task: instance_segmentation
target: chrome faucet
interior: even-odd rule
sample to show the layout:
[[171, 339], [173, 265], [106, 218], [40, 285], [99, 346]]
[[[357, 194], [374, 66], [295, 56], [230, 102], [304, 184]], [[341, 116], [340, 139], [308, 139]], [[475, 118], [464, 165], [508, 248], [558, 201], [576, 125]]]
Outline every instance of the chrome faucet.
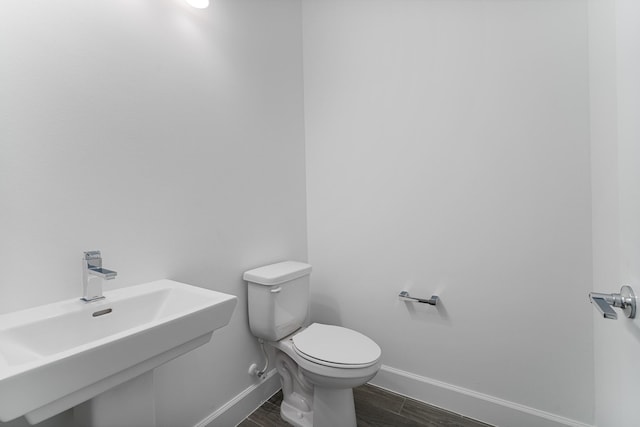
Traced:
[[84, 252], [83, 263], [83, 296], [81, 299], [86, 302], [96, 301], [105, 297], [102, 294], [103, 280], [112, 280], [117, 276], [117, 272], [103, 268], [102, 267], [102, 259], [100, 251], [90, 251]]

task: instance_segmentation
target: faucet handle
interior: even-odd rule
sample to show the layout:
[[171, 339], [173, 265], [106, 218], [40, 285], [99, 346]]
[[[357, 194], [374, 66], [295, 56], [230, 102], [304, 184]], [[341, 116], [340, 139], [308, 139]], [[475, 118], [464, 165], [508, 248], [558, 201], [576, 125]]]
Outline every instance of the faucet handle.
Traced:
[[93, 251], [88, 251], [84, 252], [84, 259], [88, 261], [90, 260], [101, 259], [101, 251], [97, 250]]
[[102, 269], [102, 260], [101, 253], [98, 249], [97, 250], [84, 252], [84, 260], [87, 268], [92, 269]]

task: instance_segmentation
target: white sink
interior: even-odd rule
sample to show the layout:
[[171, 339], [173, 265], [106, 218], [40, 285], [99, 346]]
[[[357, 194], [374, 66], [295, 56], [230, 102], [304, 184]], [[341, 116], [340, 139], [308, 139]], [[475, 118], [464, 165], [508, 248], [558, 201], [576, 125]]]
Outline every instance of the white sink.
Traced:
[[161, 280], [144, 284], [106, 292], [103, 300], [86, 304], [78, 298], [11, 313], [0, 316], [0, 421], [6, 422], [24, 415], [31, 424], [36, 423], [77, 405], [208, 342], [214, 330], [226, 326], [238, 301], [234, 296], [168, 280]]

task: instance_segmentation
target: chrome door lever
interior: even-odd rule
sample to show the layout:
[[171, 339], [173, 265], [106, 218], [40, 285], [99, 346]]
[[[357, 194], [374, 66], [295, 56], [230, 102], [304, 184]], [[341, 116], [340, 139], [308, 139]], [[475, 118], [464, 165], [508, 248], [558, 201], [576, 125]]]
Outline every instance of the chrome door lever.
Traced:
[[589, 297], [590, 301], [606, 319], [617, 319], [617, 314], [611, 307], [615, 307], [621, 308], [627, 318], [635, 318], [636, 310], [636, 297], [631, 287], [627, 285], [623, 285], [619, 293], [606, 294], [593, 292], [589, 293]]
[[595, 304], [598, 311], [602, 314], [604, 318], [609, 319], [617, 319], [617, 314], [612, 308], [605, 298], [596, 296], [594, 296], [592, 292], [590, 295], [590, 301]]

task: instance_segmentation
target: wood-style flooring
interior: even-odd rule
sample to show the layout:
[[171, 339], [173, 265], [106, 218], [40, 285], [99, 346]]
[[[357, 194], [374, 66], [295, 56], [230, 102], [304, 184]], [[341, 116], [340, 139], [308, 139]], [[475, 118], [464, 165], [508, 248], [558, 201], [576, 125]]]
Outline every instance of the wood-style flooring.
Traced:
[[[429, 405], [387, 391], [367, 384], [354, 389], [354, 397], [358, 427], [401, 427], [416, 426], [439, 427], [491, 427], [490, 425]], [[282, 392], [281, 390], [243, 421], [237, 427], [289, 427], [288, 423], [280, 418], [280, 403], [282, 399]]]

